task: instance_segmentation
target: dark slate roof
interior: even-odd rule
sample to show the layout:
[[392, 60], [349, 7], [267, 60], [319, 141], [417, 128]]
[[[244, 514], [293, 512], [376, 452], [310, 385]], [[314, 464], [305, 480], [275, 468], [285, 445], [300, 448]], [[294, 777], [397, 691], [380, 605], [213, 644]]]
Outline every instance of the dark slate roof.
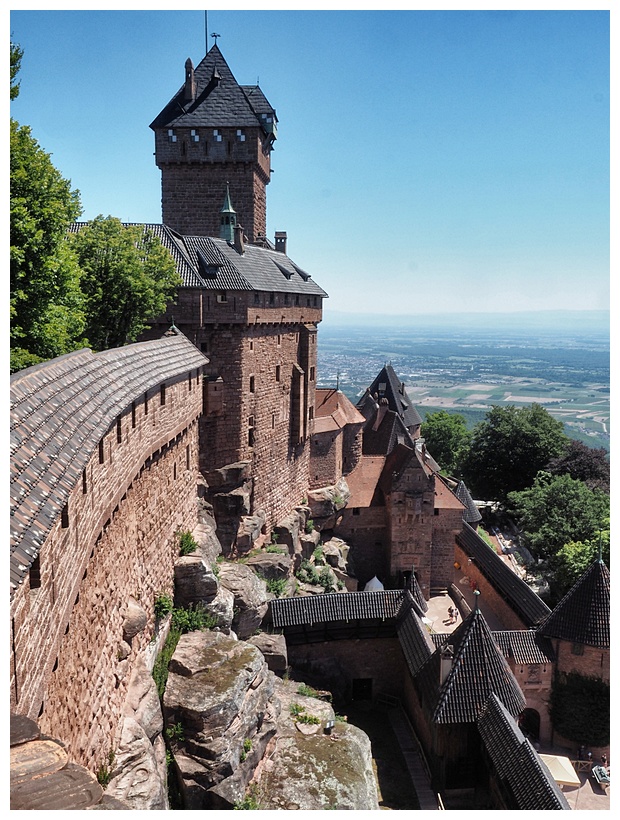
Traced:
[[11, 595], [27, 573], [41, 546], [61, 512], [72, 490], [100, 440], [120, 413], [147, 390], [167, 380], [179, 377], [193, 369], [202, 367], [208, 361], [186, 337], [177, 331], [161, 339], [129, 345], [95, 354], [84, 349], [20, 371], [11, 376], [11, 513]]
[[610, 648], [610, 572], [602, 560], [597, 559], [562, 599], [540, 626], [538, 631], [543, 635], [599, 648]]
[[478, 723], [478, 729], [487, 752], [493, 764], [498, 778], [503, 786], [503, 794], [512, 805], [508, 805], [508, 810], [571, 810], [561, 789], [529, 741], [524, 736], [512, 717], [497, 696], [493, 694], [489, 698], [481, 713]]
[[395, 411], [387, 410], [379, 425], [377, 430], [373, 430], [376, 415], [366, 422], [363, 431], [362, 447], [364, 455], [388, 455], [399, 443], [413, 450], [415, 446], [414, 442], [407, 430], [401, 417]]
[[524, 623], [528, 627], [536, 626], [549, 615], [550, 609], [531, 588], [502, 561], [501, 557], [485, 542], [467, 522], [463, 522], [463, 529], [456, 537], [457, 542], [461, 546], [468, 556], [474, 558], [479, 569]]
[[[265, 127], [261, 114], [272, 116], [277, 121], [275, 112], [258, 86], [240, 86], [237, 82], [218, 47], [214, 45], [195, 69], [196, 99], [189, 102], [184, 101], [184, 83], [178, 91], [151, 124], [151, 129], [182, 127], [196, 128], [201, 127]], [[218, 82], [211, 81], [215, 72], [218, 76]]]
[[513, 658], [516, 664], [549, 664], [554, 661], [555, 655], [551, 642], [542, 635], [533, 630], [516, 630], [512, 631], [493, 631], [493, 637], [506, 658]]
[[490, 695], [495, 692], [512, 715], [518, 715], [526, 705], [524, 696], [508, 664], [494, 640], [482, 613], [476, 607], [454, 632], [446, 644], [453, 647], [453, 658], [451, 668], [443, 684], [440, 681], [440, 651], [436, 651], [423, 666], [417, 676], [420, 686], [428, 693], [429, 701], [433, 706], [433, 720], [438, 723], [447, 724], [473, 723], [477, 720]]
[[400, 645], [411, 675], [415, 676], [430, 657], [435, 649], [432, 637], [421, 619], [422, 611], [411, 594], [408, 590], [404, 597], [397, 621], [397, 633]]
[[474, 503], [468, 490], [464, 482], [460, 480], [454, 492], [456, 496], [463, 504], [465, 508], [463, 515], [463, 520], [471, 524], [475, 524], [482, 519], [482, 515]]
[[382, 590], [373, 592], [344, 592], [276, 599], [271, 601], [271, 609], [273, 624], [276, 628], [363, 619], [378, 619], [383, 620], [396, 618], [404, 596], [404, 590]]
[[[183, 280], [183, 287], [213, 290], [286, 292], [307, 297], [317, 296], [327, 297], [327, 293], [314, 282], [310, 276], [286, 255], [273, 249], [245, 243], [245, 253], [239, 254], [233, 245], [222, 239], [199, 236], [182, 236], [164, 225], [129, 223], [123, 223], [152, 231], [171, 253], [177, 265], [177, 271]], [[76, 233], [88, 223], [78, 222], [71, 226], [70, 231]]]
[[[389, 406], [392, 411], [397, 412], [402, 419], [406, 427], [421, 425], [422, 420], [417, 410], [411, 402], [404, 385], [397, 376], [392, 366], [388, 363], [381, 370], [368, 389], [371, 396], [377, 395], [379, 399], [387, 398]], [[363, 397], [360, 403], [364, 401]]]

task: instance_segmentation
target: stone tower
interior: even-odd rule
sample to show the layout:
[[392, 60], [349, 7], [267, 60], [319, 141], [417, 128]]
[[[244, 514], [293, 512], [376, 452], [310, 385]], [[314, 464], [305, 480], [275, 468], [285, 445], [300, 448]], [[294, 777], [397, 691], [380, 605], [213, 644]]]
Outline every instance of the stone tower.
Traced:
[[246, 237], [253, 244], [266, 235], [266, 186], [270, 180], [270, 156], [276, 136], [276, 114], [258, 86], [241, 86], [237, 82], [218, 48], [215, 44], [195, 69], [190, 58], [185, 63], [185, 83], [150, 125], [155, 133], [155, 160], [162, 173], [162, 215], [164, 224], [185, 236], [220, 236], [220, 211], [227, 189], [237, 212], [237, 224], [242, 226]]

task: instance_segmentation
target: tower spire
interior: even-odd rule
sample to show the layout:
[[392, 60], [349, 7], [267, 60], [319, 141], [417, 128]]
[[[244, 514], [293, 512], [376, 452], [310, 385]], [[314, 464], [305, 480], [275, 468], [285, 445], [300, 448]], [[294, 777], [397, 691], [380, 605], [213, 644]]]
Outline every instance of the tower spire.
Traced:
[[236, 222], [236, 211], [233, 209], [230, 197], [229, 184], [227, 181], [226, 186], [226, 192], [223, 205], [220, 211], [220, 238], [232, 243], [234, 242], [234, 238]]

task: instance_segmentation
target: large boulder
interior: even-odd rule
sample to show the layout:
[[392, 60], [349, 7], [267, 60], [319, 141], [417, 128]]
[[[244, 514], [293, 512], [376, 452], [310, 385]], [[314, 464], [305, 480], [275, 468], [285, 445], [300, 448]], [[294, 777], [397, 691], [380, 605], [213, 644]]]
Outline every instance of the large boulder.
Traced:
[[347, 483], [343, 476], [336, 484], [313, 490], [308, 492], [308, 505], [310, 509], [310, 516], [316, 529], [323, 530], [332, 527], [336, 517], [336, 513], [345, 507], [350, 497], [350, 491]]
[[251, 461], [242, 461], [229, 464], [215, 470], [208, 472], [206, 476], [207, 483], [211, 491], [238, 487], [245, 483], [251, 481], [252, 475]]
[[261, 511], [257, 511], [254, 515], [248, 516], [244, 516], [241, 520], [238, 527], [236, 541], [237, 553], [246, 553], [253, 549], [256, 543], [260, 539], [264, 539], [263, 529], [266, 521], [265, 514]]
[[146, 612], [135, 599], [129, 598], [125, 607], [123, 626], [123, 641], [129, 642], [146, 627], [148, 620]]
[[164, 810], [168, 808], [165, 757], [165, 745], [161, 735], [155, 744], [152, 743], [144, 729], [133, 717], [125, 716], [122, 720], [120, 736], [115, 755], [112, 777], [105, 792], [110, 797], [123, 802], [127, 808], [134, 810]]
[[291, 573], [293, 562], [289, 554], [263, 551], [247, 559], [246, 566], [251, 567], [253, 571], [261, 577], [270, 580], [276, 580], [288, 578]]
[[240, 639], [244, 640], [256, 631], [260, 626], [267, 611], [269, 598], [265, 581], [259, 578], [250, 567], [239, 563], [222, 562], [219, 566], [219, 582], [234, 595], [234, 608], [235, 612], [232, 627]]
[[285, 672], [288, 667], [288, 659], [286, 641], [284, 635], [264, 633], [260, 633], [250, 637], [247, 641], [259, 649], [265, 658], [269, 669], [276, 674], [281, 675]]
[[208, 603], [214, 599], [218, 590], [218, 582], [213, 572], [200, 555], [192, 554], [178, 558], [175, 562], [174, 572], [175, 576], [175, 607], [186, 607], [200, 603]]
[[[277, 738], [271, 743], [251, 787], [261, 810], [379, 810], [377, 787], [373, 769], [370, 739], [363, 731], [344, 722], [335, 722], [334, 728], [326, 731], [328, 721], [334, 721], [335, 717], [331, 704], [301, 695], [297, 691], [299, 685], [290, 681], [277, 683], [276, 693], [282, 705], [278, 726]], [[305, 715], [320, 723], [305, 723], [299, 718]]]
[[272, 699], [276, 678], [268, 669], [262, 653], [251, 644], [220, 633], [203, 631], [185, 634], [181, 637], [169, 666], [169, 675], [163, 701], [165, 718], [179, 775], [181, 793], [185, 810], [231, 807], [240, 799], [268, 742], [274, 734], [279, 705]]
[[234, 616], [234, 593], [219, 584], [217, 595], [210, 602], [205, 605], [206, 610], [216, 621], [215, 626], [228, 633], [232, 627]]
[[147, 667], [142, 656], [139, 656], [134, 666], [123, 708], [123, 715], [134, 719], [140, 724], [151, 742], [163, 732], [163, 719], [157, 687], [151, 673]]

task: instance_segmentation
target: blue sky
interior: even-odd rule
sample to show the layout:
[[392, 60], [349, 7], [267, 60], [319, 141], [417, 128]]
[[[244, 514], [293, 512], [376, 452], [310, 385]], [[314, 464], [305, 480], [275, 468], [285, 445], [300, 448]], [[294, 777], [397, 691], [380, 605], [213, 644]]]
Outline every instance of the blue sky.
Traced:
[[[239, 83], [258, 83], [279, 115], [279, 132], [272, 159], [273, 175], [267, 190], [268, 235], [287, 230], [289, 255], [331, 294], [326, 310], [383, 314], [609, 308], [609, 11], [551, 11], [222, 11], [208, 11], [208, 33], [220, 33], [218, 44]], [[186, 57], [198, 65], [206, 48], [204, 11], [11, 11], [10, 35], [23, 49], [20, 96], [11, 106], [12, 117], [29, 126], [58, 169], [80, 190], [85, 219], [108, 213], [133, 222], [161, 222], [160, 176], [153, 159], [154, 137], [148, 125], [183, 83]]]

